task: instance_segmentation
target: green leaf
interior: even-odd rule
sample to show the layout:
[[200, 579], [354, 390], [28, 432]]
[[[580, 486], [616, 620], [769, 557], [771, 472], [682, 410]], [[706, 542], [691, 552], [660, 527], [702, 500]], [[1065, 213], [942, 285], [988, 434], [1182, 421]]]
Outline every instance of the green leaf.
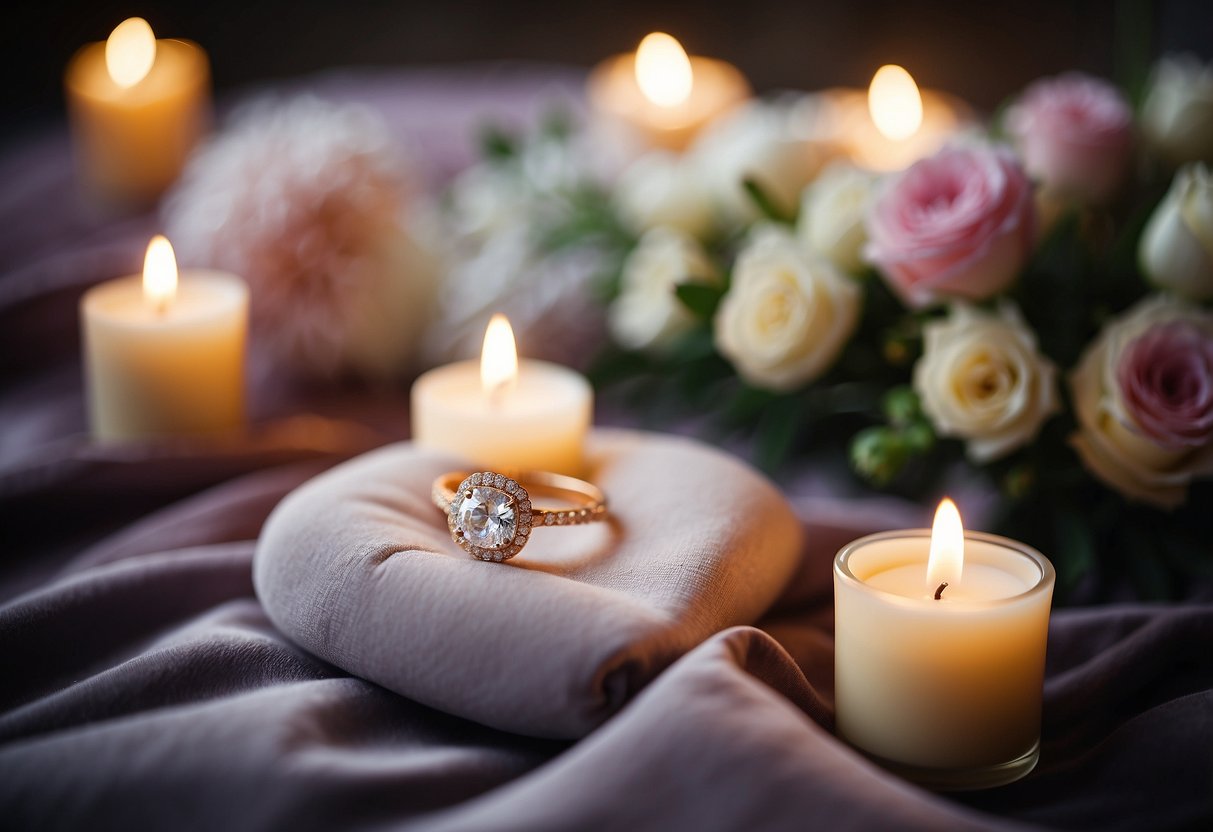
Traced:
[[714, 315], [724, 295], [724, 291], [719, 287], [697, 282], [682, 282], [675, 286], [675, 294], [685, 307], [698, 317], [705, 320], [710, 320]]
[[740, 424], [749, 427], [772, 403], [779, 394], [746, 385], [739, 388], [734, 396], [728, 401], [723, 410], [723, 415], [728, 424]]
[[788, 396], [776, 399], [766, 410], [760, 420], [756, 440], [756, 462], [764, 471], [773, 472], [786, 462], [794, 446], [802, 428], [805, 417], [805, 399], [800, 396]]
[[592, 385], [598, 389], [623, 382], [651, 371], [653, 362], [641, 352], [617, 349], [610, 349], [601, 353], [588, 368], [587, 375]]
[[519, 148], [519, 142], [516, 138], [498, 127], [490, 125], [483, 128], [480, 137], [480, 147], [482, 155], [490, 161], [502, 162], [516, 158]]
[[1091, 528], [1084, 517], [1073, 511], [1058, 507], [1054, 514], [1055, 535], [1058, 545], [1058, 551], [1051, 554], [1057, 573], [1057, 583], [1063, 595], [1069, 593], [1094, 565], [1096, 561], [1095, 542]]
[[742, 183], [747, 194], [763, 216], [770, 220], [781, 224], [790, 225], [795, 223], [796, 219], [795, 215], [779, 206], [771, 196], [758, 181], [747, 176]]
[[668, 352], [668, 359], [676, 366], [689, 365], [695, 362], [699, 362], [717, 355], [714, 336], [711, 328], [704, 326], [695, 328], [684, 334], [673, 343]]

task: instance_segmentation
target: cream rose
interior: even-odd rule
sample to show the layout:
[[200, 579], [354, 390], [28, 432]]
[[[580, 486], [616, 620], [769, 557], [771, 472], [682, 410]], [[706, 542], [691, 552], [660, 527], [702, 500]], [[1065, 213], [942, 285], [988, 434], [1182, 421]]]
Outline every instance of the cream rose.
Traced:
[[1164, 57], [1156, 67], [1143, 106], [1143, 125], [1146, 138], [1151, 147], [1174, 165], [1195, 161], [1213, 162], [1213, 64], [1203, 65], [1194, 55]]
[[1080, 360], [1070, 379], [1079, 430], [1071, 440], [1087, 469], [1128, 498], [1171, 509], [1185, 502], [1189, 480], [1213, 474], [1213, 314], [1173, 297], [1161, 295], [1144, 300], [1105, 327]]
[[862, 250], [867, 238], [865, 227], [865, 217], [876, 178], [874, 174], [842, 162], [834, 162], [827, 166], [817, 178], [806, 187], [801, 197], [801, 209], [797, 230], [801, 239], [810, 251], [828, 259], [845, 271], [854, 274], [863, 268]]
[[619, 344], [630, 349], [659, 348], [692, 325], [694, 318], [674, 293], [678, 284], [690, 282], [717, 283], [720, 277], [697, 241], [683, 231], [663, 227], [653, 229], [644, 235], [625, 263], [622, 276], [622, 291], [608, 311], [608, 325], [613, 336]]
[[1213, 175], [1204, 164], [1191, 164], [1178, 171], [1169, 191], [1148, 222], [1141, 239], [1139, 253], [1142, 270], [1158, 286], [1193, 300], [1203, 300], [1213, 297]]
[[967, 456], [976, 463], [985, 463], [1002, 457], [1033, 440], [1045, 420], [1059, 409], [1056, 387], [1056, 367], [1038, 351], [1034, 335], [1011, 304], [1004, 304], [996, 315], [964, 305], [954, 305], [947, 318], [925, 325], [923, 355], [913, 369], [913, 385], [923, 409], [938, 434], [966, 439]]
[[706, 236], [714, 226], [715, 212], [710, 192], [699, 169], [688, 160], [669, 153], [653, 153], [639, 159], [625, 170], [616, 187], [615, 199], [621, 218], [632, 231], [639, 233], [661, 226], [677, 229], [699, 238]]
[[732, 285], [714, 320], [717, 346], [746, 381], [758, 387], [776, 390], [789, 390], [818, 377], [831, 366], [853, 332], [860, 314], [861, 294], [858, 285], [825, 260], [811, 256], [789, 232], [769, 227], [760, 227], [736, 259]]

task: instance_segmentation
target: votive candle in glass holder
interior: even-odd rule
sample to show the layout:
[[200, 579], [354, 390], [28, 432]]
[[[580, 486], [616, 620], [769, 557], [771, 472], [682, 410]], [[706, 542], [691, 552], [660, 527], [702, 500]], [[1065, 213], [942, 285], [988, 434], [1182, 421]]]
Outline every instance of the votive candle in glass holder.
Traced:
[[836, 729], [839, 736], [881, 765], [925, 787], [941, 790], [988, 788], [1017, 780], [1031, 771], [1038, 762], [1046, 643], [1055, 573], [1050, 561], [1026, 544], [994, 535], [963, 531], [957, 513], [949, 536], [943, 540], [938, 516], [935, 528], [886, 532], [865, 537], [843, 547], [834, 560]]

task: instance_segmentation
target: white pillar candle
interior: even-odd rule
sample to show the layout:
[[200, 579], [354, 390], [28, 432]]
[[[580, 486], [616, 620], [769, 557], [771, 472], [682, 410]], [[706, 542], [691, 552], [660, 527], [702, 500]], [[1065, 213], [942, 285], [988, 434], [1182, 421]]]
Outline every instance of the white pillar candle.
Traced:
[[107, 42], [87, 44], [76, 53], [66, 69], [65, 88], [78, 168], [87, 194], [109, 204], [140, 205], [154, 200], [177, 178], [195, 144], [206, 129], [210, 118], [210, 75], [208, 57], [198, 45], [182, 40], [156, 40], [149, 25], [138, 17], [120, 23]]
[[828, 122], [827, 131], [859, 167], [881, 172], [899, 171], [932, 154], [972, 123], [971, 111], [959, 99], [938, 91], [920, 89], [907, 71], [897, 65], [885, 65], [878, 70], [867, 90], [840, 89], [823, 92]]
[[1030, 771], [1038, 758], [1045, 651], [1054, 575], [1050, 562], [1028, 546], [993, 535], [962, 532], [958, 513], [950, 530], [943, 526], [947, 510], [941, 506], [935, 529], [888, 532], [857, 540], [840, 551], [834, 563], [835, 615], [836, 727], [840, 736], [881, 763], [925, 785], [938, 788], [980, 788], [1012, 781]]
[[124, 277], [91, 288], [80, 301], [90, 421], [94, 437], [101, 440], [119, 440], [158, 435], [214, 435], [239, 431], [245, 423], [244, 364], [249, 289], [239, 277], [219, 271], [187, 270], [178, 275], [169, 241], [157, 236], [149, 246], [143, 274]]
[[687, 147], [702, 129], [749, 98], [751, 88], [742, 73], [728, 62], [697, 56], [688, 56], [676, 39], [664, 33], [652, 33], [642, 41], [636, 53], [617, 55], [602, 62], [592, 70], [587, 83], [587, 95], [599, 129], [616, 134], [620, 141], [633, 146], [662, 148], [679, 151]]
[[418, 377], [411, 390], [413, 440], [419, 445], [449, 451], [474, 466], [502, 472], [547, 471], [577, 476], [583, 473], [583, 444], [592, 419], [593, 396], [588, 381], [571, 369], [547, 362], [517, 359], [512, 331], [503, 316], [495, 316], [487, 331], [480, 361], [464, 361], [436, 368]]

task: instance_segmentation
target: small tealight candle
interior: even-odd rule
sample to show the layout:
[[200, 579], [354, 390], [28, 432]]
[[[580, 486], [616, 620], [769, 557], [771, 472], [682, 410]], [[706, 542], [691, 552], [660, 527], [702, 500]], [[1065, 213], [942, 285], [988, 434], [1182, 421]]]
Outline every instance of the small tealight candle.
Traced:
[[1029, 773], [1038, 760], [1045, 652], [1054, 576], [1050, 562], [1034, 549], [1006, 538], [964, 531], [956, 507], [946, 499], [937, 513], [933, 530], [912, 530], [881, 533], [857, 540], [840, 551], [834, 562], [836, 727], [840, 736], [887, 767], [923, 785], [941, 789], [984, 788], [1013, 781]]
[[971, 120], [967, 107], [954, 97], [932, 90], [920, 90], [908, 71], [898, 65], [884, 65], [876, 72], [867, 90], [835, 90], [826, 94], [834, 120], [833, 126], [841, 143], [856, 164], [873, 171], [890, 172], [903, 169], [938, 150]]
[[210, 116], [210, 74], [207, 56], [198, 45], [182, 40], [156, 39], [150, 26], [141, 18], [130, 18], [115, 28], [106, 42], [87, 44], [73, 56], [66, 70], [65, 87], [78, 167], [87, 195], [107, 204], [136, 207], [154, 201], [178, 176], [196, 142], [206, 130]]
[[81, 313], [90, 422], [95, 439], [120, 440], [169, 435], [214, 435], [236, 433], [245, 425], [244, 366], [249, 291], [241, 278], [222, 272], [198, 270], [178, 271], [170, 242], [159, 235], [149, 243], [142, 275], [131, 275], [92, 287], [81, 300]]
[[506, 318], [496, 314], [487, 329], [480, 361], [470, 360], [438, 367], [420, 376], [412, 387], [411, 396], [413, 438], [417, 445], [449, 451], [476, 466], [500, 472], [546, 471], [577, 476], [582, 475], [584, 442], [592, 417], [593, 395], [587, 380], [573, 370], [551, 363], [532, 360], [519, 361], [512, 331]]
[[739, 70], [726, 62], [687, 54], [679, 42], [668, 34], [657, 32], [644, 37], [635, 53], [614, 56], [595, 67], [587, 81], [587, 92], [591, 108], [604, 130], [616, 133], [622, 142], [679, 151], [686, 148], [702, 129], [746, 100], [750, 95], [749, 84]]

